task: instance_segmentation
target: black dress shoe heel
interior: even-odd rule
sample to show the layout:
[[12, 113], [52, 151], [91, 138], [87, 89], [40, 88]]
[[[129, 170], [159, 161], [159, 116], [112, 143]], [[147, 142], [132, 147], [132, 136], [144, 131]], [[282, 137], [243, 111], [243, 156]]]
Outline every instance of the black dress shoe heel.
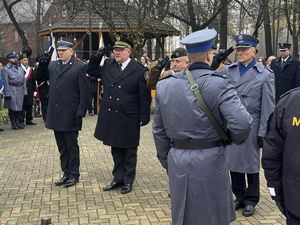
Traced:
[[234, 203], [235, 210], [240, 210], [238, 209], [244, 208], [244, 203], [238, 200], [235, 200]]
[[103, 186], [103, 191], [108, 191], [113, 190], [122, 186], [124, 184], [121, 182], [112, 181], [112, 182], [108, 184], [104, 187]]
[[35, 125], [37, 124], [31, 121], [28, 121], [27, 123], [26, 121], [26, 125]]
[[65, 184], [66, 182], [69, 178], [65, 176], [63, 176], [63, 177], [59, 179], [59, 180], [55, 182], [55, 185], [58, 186]]
[[64, 183], [64, 187], [66, 187], [67, 188], [72, 186], [79, 182], [79, 178], [70, 178]]
[[243, 209], [242, 214], [243, 216], [248, 217], [252, 216], [254, 213], [254, 207], [251, 205], [246, 205]]
[[121, 189], [121, 194], [126, 194], [132, 191], [132, 184], [125, 184]]

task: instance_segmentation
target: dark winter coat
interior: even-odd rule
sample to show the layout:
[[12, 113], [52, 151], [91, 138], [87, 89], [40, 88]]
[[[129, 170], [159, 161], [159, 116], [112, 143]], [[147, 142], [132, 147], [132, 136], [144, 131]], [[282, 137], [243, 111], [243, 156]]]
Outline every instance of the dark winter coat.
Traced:
[[140, 131], [140, 121], [150, 121], [150, 93], [146, 86], [146, 81], [144, 76], [145, 72], [145, 68], [139, 63], [133, 59], [132, 59], [122, 72], [114, 59], [106, 59], [103, 66], [99, 67], [96, 62], [91, 61], [88, 66], [87, 73], [102, 79], [103, 89], [103, 97], [101, 101], [100, 112], [99, 114], [95, 132], [95, 137], [100, 140], [106, 145], [124, 148], [134, 148], [139, 145]]

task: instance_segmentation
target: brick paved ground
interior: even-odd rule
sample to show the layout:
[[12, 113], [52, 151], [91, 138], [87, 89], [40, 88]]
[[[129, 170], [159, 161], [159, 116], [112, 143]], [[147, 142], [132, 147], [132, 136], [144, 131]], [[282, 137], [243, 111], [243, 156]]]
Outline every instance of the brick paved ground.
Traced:
[[[165, 225], [170, 224], [170, 200], [168, 196], [168, 184], [166, 175], [157, 160], [150, 125], [142, 128], [141, 137], [141, 143], [138, 156], [137, 176], [134, 186], [134, 191], [126, 195], [121, 195], [119, 191], [102, 192], [102, 187], [111, 180], [112, 160], [109, 147], [103, 145], [93, 137], [97, 117], [85, 117], [83, 130], [80, 134], [79, 142], [81, 147], [81, 173], [80, 182], [74, 187], [67, 189], [63, 187], [57, 187], [53, 184], [61, 175], [58, 153], [52, 131], [45, 129], [43, 123], [40, 118], [35, 118], [38, 126], [28, 126], [23, 130], [11, 130], [9, 125], [4, 126], [5, 131], [0, 133], [0, 219], [7, 225], [19, 224], [24, 225], [40, 225], [40, 218], [44, 216], [51, 216], [53, 225], [64, 224], [75, 225], [79, 224], [124, 225], [134, 224], [149, 225]], [[266, 189], [266, 185], [262, 177], [261, 188], [262, 199], [256, 209], [255, 217], [246, 218], [242, 217], [240, 210], [237, 214], [238, 218], [232, 225], [248, 225], [255, 224], [274, 225], [284, 224], [284, 219], [270, 199]]]

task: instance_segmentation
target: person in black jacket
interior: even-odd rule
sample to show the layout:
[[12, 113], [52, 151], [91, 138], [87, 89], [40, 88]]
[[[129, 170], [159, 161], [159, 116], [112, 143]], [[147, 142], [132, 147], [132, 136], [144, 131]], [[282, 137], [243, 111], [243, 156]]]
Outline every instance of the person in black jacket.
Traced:
[[27, 95], [24, 96], [23, 106], [22, 111], [22, 115], [21, 122], [24, 126], [25, 118], [26, 120], [26, 125], [35, 125], [37, 124], [32, 121], [33, 119], [33, 102], [35, 87], [35, 82], [33, 76], [33, 68], [29, 66], [29, 61], [28, 57], [26, 53], [22, 53], [19, 57], [21, 67], [24, 71], [26, 81]]
[[[48, 81], [43, 79], [43, 76], [39, 76], [39, 77], [36, 76], [37, 70], [37, 69], [34, 69], [33, 74], [33, 76], [36, 82], [36, 88], [37, 94], [40, 100], [41, 105], [42, 117], [44, 122], [46, 122], [47, 110], [48, 105], [49, 89]], [[37, 58], [36, 68], [38, 67], [39, 62], [39, 58]]]
[[262, 166], [264, 169], [268, 187], [271, 196], [280, 210], [287, 217], [287, 225], [300, 225], [300, 168], [300, 138], [300, 106], [299, 102], [300, 96], [300, 86], [288, 92], [281, 97], [273, 114], [268, 121], [268, 129], [266, 137], [264, 139], [262, 159]]
[[79, 180], [80, 175], [79, 170], [80, 160], [79, 155], [78, 136], [78, 132], [82, 127], [82, 119], [86, 113], [90, 96], [90, 85], [85, 73], [86, 69], [84, 64], [76, 60], [73, 54], [72, 42], [65, 40], [57, 41], [57, 50], [60, 59], [49, 63], [52, 53], [41, 57], [37, 71], [37, 78], [41, 80], [49, 80], [49, 99], [46, 122], [46, 128], [54, 130], [55, 139], [60, 153], [61, 168], [64, 173], [62, 178], [55, 182], [56, 186], [63, 185], [69, 187], [76, 184]]
[[290, 50], [291, 44], [287, 43], [279, 43], [279, 45], [280, 57], [272, 61], [271, 66], [270, 68], [274, 71], [275, 79], [275, 98], [276, 104], [279, 100], [281, 95], [290, 90], [296, 87], [300, 87], [300, 63], [298, 59], [293, 58], [290, 54]]
[[137, 158], [137, 146], [139, 145], [140, 131], [140, 127], [149, 123], [150, 119], [150, 93], [146, 86], [145, 69], [140, 63], [130, 57], [132, 51], [133, 43], [125, 37], [118, 37], [113, 47], [113, 51], [115, 55], [115, 59], [106, 59], [103, 66], [99, 66], [101, 60], [107, 49], [99, 49], [97, 53], [91, 57], [87, 70], [88, 74], [102, 79], [103, 89], [103, 97], [101, 101], [101, 106], [95, 132], [95, 137], [100, 140], [106, 145], [111, 146], [111, 150], [114, 162], [114, 167], [112, 172], [113, 176], [113, 181], [103, 188], [105, 192], [122, 186], [121, 194], [125, 194], [131, 191], [135, 177]]

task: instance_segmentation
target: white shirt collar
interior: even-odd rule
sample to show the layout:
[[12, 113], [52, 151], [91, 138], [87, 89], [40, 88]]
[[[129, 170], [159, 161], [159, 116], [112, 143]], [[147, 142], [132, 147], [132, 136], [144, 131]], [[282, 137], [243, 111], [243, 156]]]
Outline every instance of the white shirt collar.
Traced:
[[286, 62], [288, 60], [289, 56], [285, 57], [287, 58], [281, 58], [281, 62], [282, 61]]
[[124, 70], [127, 66], [131, 60], [130, 56], [125, 62], [121, 63], [121, 69]]

